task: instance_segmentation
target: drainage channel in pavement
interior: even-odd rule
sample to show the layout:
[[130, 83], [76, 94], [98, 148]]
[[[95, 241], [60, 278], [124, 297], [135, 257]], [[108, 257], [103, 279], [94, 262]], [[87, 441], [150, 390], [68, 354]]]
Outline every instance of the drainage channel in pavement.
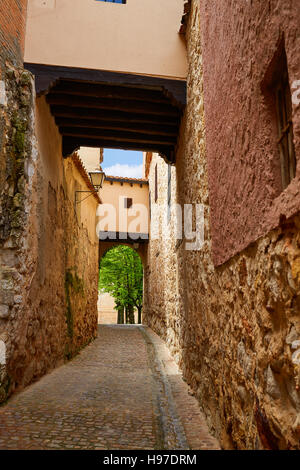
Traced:
[[194, 450], [221, 450], [219, 442], [210, 432], [204, 415], [200, 408], [198, 401], [193, 395], [189, 387], [184, 381], [181, 373], [177, 365], [171, 355], [164, 341], [152, 330], [146, 326], [139, 326], [140, 330], [146, 342], [156, 389], [156, 412], [161, 431], [161, 444], [163, 449]]

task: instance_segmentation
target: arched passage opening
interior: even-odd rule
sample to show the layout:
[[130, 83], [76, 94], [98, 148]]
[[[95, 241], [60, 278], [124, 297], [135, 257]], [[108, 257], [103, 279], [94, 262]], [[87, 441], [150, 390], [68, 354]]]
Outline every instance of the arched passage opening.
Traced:
[[105, 249], [99, 261], [99, 278], [98, 323], [103, 324], [142, 324], [142, 317], [144, 290], [144, 272], [142, 259], [138, 251], [138, 247], [133, 248], [127, 244], [115, 244]]

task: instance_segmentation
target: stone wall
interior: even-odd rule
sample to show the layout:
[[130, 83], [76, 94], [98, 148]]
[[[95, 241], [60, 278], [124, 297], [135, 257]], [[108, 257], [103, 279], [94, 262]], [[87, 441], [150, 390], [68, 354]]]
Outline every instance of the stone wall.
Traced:
[[[149, 183], [151, 204], [150, 211], [151, 215], [150, 224], [150, 236], [146, 263], [144, 266], [144, 319], [145, 323], [150, 321], [153, 329], [163, 334], [168, 336], [169, 345], [177, 339], [174, 333], [176, 329], [176, 324], [180, 323], [179, 313], [176, 306], [177, 288], [178, 282], [176, 264], [176, 241], [173, 235], [174, 231], [175, 217], [171, 217], [168, 221], [167, 213], [168, 189], [168, 166], [162, 158], [157, 154], [153, 154], [147, 171]], [[172, 202], [175, 203], [176, 187], [176, 168], [172, 165], [171, 173]], [[157, 199], [155, 202], [155, 174], [157, 172]]]
[[33, 78], [23, 69], [7, 68], [6, 103], [3, 108], [5, 116], [5, 145], [1, 150], [1, 168], [0, 267], [1, 298], [0, 303], [0, 357], [1, 365], [0, 388], [0, 401], [4, 401], [11, 393], [22, 388], [71, 357], [97, 335], [98, 257], [98, 242], [96, 234], [96, 209], [100, 199], [91, 196], [79, 205], [75, 203], [75, 190], [89, 190], [83, 170], [79, 171], [78, 161], [70, 158], [63, 161], [61, 149], [61, 138], [44, 98], [35, 99]]
[[75, 198], [75, 189], [84, 191], [92, 189], [86, 183], [86, 177], [83, 177], [83, 172], [78, 172], [78, 158], [75, 156], [64, 161], [64, 182], [63, 186], [65, 194], [64, 206], [64, 214], [65, 218], [64, 231], [65, 266], [63, 270], [64, 279], [66, 310], [68, 340], [67, 345], [68, 350], [65, 349], [65, 357], [71, 357], [80, 349], [97, 336], [98, 314], [98, 282], [99, 260], [99, 242], [96, 232], [96, 212], [100, 199], [85, 193], [78, 193], [78, 197], [82, 202], [74, 204]]
[[[217, 268], [213, 261], [210, 222], [211, 195], [209, 191], [208, 177], [206, 129], [207, 125], [203, 93], [203, 62], [200, 25], [199, 2], [193, 0], [187, 32], [187, 49], [189, 61], [188, 90], [188, 102], [182, 124], [180, 140], [176, 161], [176, 182], [173, 186], [172, 199], [182, 206], [188, 203], [203, 204], [205, 217], [205, 244], [200, 251], [188, 251], [184, 240], [178, 243], [173, 235], [168, 243], [164, 237], [150, 242], [148, 252], [146, 303], [145, 322], [166, 340], [207, 417], [211, 429], [220, 440], [224, 448], [253, 449], [300, 449], [300, 322], [299, 318], [300, 294], [300, 217], [296, 214], [283, 221], [275, 228], [252, 243], [245, 249]], [[153, 163], [150, 165], [150, 190], [153, 194]], [[164, 182], [166, 168], [159, 171]], [[163, 182], [164, 199], [166, 189]], [[173, 218], [171, 225], [177, 223]]]
[[1, 111], [1, 134], [3, 138], [0, 150], [0, 342], [3, 353], [1, 358], [0, 401], [4, 399], [10, 387], [10, 379], [5, 365], [9, 357], [13, 352], [13, 341], [6, 327], [9, 323], [11, 332], [16, 317], [24, 300], [24, 286], [26, 275], [26, 229], [28, 222], [29, 208], [28, 203], [32, 189], [32, 178], [36, 155], [36, 149], [33, 137], [33, 95], [32, 90], [33, 84], [31, 75], [20, 68], [14, 68], [6, 63], [5, 78], [3, 82], [3, 89]]
[[[26, 140], [25, 135], [31, 133], [30, 124], [31, 96], [31, 77], [22, 70], [26, 12], [27, 0], [2, 0], [0, 8], [0, 133], [0, 240], [5, 239], [16, 216], [17, 201], [12, 198], [21, 192], [14, 187], [15, 183], [21, 176], [24, 158], [23, 151], [30, 154], [30, 146]], [[22, 205], [22, 201], [18, 202]]]

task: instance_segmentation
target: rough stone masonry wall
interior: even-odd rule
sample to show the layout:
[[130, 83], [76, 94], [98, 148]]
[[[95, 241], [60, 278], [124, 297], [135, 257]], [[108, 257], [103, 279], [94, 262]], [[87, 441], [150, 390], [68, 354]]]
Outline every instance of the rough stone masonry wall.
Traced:
[[9, 338], [7, 324], [14, 321], [23, 299], [23, 292], [24, 274], [26, 278], [25, 255], [26, 237], [25, 228], [28, 221], [28, 206], [27, 202], [32, 188], [32, 170], [34, 166], [35, 154], [35, 147], [32, 139], [33, 129], [32, 108], [33, 110], [32, 77], [21, 68], [15, 68], [6, 64], [2, 91], [1, 116], [2, 128], [1, 126], [2, 142], [0, 153], [0, 343], [2, 352], [0, 360], [1, 373], [0, 380], [0, 402], [6, 397], [10, 387], [10, 381], [6, 368], [8, 355], [13, 351], [12, 338]]
[[[166, 217], [167, 213], [168, 183], [168, 166], [162, 158], [157, 154], [153, 154], [152, 157], [148, 177], [149, 182], [151, 202], [150, 239], [147, 251], [147, 255], [144, 272], [144, 302], [143, 311], [145, 322], [151, 321], [152, 328], [168, 333], [168, 337], [169, 341], [176, 340], [173, 336], [175, 325], [178, 321], [178, 315], [172, 315], [173, 311], [173, 307], [177, 293], [177, 274], [176, 269], [169, 269], [170, 266], [175, 266], [176, 257], [175, 250], [175, 241], [172, 235], [174, 222], [174, 217], [167, 221]], [[176, 193], [176, 168], [172, 167], [171, 187], [173, 188], [172, 193], [172, 201], [175, 202], [174, 197]], [[155, 169], [157, 166], [158, 186], [157, 201], [155, 201]]]
[[[300, 449], [300, 286], [300, 217], [296, 214], [218, 268], [213, 263], [210, 231], [209, 204], [205, 132], [205, 113], [203, 95], [203, 71], [198, 1], [193, 1], [187, 33], [187, 43], [189, 62], [188, 87], [188, 102], [181, 130], [181, 139], [176, 159], [177, 189], [176, 199], [178, 203], [202, 203], [205, 207], [205, 244], [201, 251], [185, 251], [185, 242], [170, 247], [173, 252], [158, 267], [149, 245], [148, 269], [152, 277], [147, 294], [148, 309], [145, 321], [158, 333], [165, 338], [206, 415], [211, 429], [220, 440], [224, 448], [253, 449]], [[166, 284], [165, 279], [177, 272], [178, 283]], [[155, 284], [161, 286], [154, 291]]]
[[[5, 94], [6, 100], [1, 110], [5, 119], [4, 138], [5, 145], [1, 149], [1, 172], [0, 255], [0, 402], [4, 401], [11, 393], [22, 388], [71, 357], [97, 335], [97, 316], [98, 246], [95, 229], [83, 225], [78, 218], [75, 208], [75, 191], [74, 178], [81, 178], [72, 162], [63, 162], [60, 136], [44, 99], [38, 99], [36, 105], [32, 76], [21, 68], [15, 69], [7, 66], [6, 73]], [[96, 212], [97, 203], [92, 196], [88, 202], [91, 211]], [[82, 189], [87, 189], [83, 179], [79, 182]]]
[[6, 369], [7, 349], [8, 340], [5, 325], [10, 314], [13, 306], [21, 301], [20, 282], [22, 275], [16, 266], [20, 267], [20, 259], [18, 249], [22, 242], [23, 228], [26, 219], [25, 204], [26, 182], [28, 182], [28, 175], [25, 168], [25, 158], [30, 163], [32, 150], [28, 137], [32, 132], [31, 112], [32, 106], [31, 77], [23, 71], [22, 64], [27, 0], [4, 0], [0, 6], [0, 402], [4, 399], [8, 392], [10, 384]]
[[64, 214], [65, 218], [64, 229], [65, 266], [63, 272], [64, 276], [65, 302], [64, 312], [66, 316], [68, 339], [64, 353], [65, 357], [71, 357], [94, 338], [97, 336], [98, 314], [98, 295], [99, 243], [96, 233], [96, 213], [98, 200], [86, 193], [81, 194], [80, 213], [74, 203], [75, 190], [79, 188], [84, 191], [91, 190], [87, 186], [72, 158], [64, 160]]

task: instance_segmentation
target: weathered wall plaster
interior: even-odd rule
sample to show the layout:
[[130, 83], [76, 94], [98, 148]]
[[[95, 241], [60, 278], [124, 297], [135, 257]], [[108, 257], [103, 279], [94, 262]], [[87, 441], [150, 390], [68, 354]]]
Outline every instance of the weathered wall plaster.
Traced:
[[[25, 62], [43, 64], [106, 70], [185, 79], [187, 70], [185, 50], [184, 44], [178, 32], [182, 11], [182, 0], [150, 0], [130, 0], [125, 4], [113, 4], [106, 2], [91, 0], [85, 0], [84, 7], [81, 0], [60, 0], [56, 2], [33, 1], [29, 2], [25, 54]], [[74, 28], [79, 30], [81, 34], [74, 34]]]
[[[296, 177], [287, 189], [282, 193], [275, 99], [268, 90], [268, 81], [273, 60], [283, 39], [287, 56], [290, 87], [300, 78], [300, 38], [299, 33], [300, 3], [296, 1], [283, 2], [279, 0], [240, 2], [224, 0], [200, 0], [199, 5], [204, 83], [204, 98], [207, 150], [208, 179], [211, 216], [212, 255], [215, 263], [220, 264], [278, 225], [280, 218], [293, 216], [300, 210], [300, 166], [298, 165]], [[296, 156], [299, 161], [300, 135], [300, 106], [294, 101], [292, 112]]]
[[6, 366], [1, 368], [0, 387], [0, 401], [4, 400], [13, 392], [20, 389], [69, 358], [97, 335], [98, 240], [96, 236], [96, 211], [98, 202], [93, 196], [83, 203], [79, 212], [75, 204], [75, 182], [83, 189], [89, 189], [72, 160], [63, 161], [61, 151], [61, 138], [44, 98], [38, 99], [35, 104], [34, 85], [31, 75], [21, 69], [9, 68], [6, 73], [6, 87], [8, 104], [5, 116], [6, 144], [1, 153], [2, 168], [0, 174], [2, 181], [0, 228], [0, 259], [1, 263], [0, 282], [0, 337], [5, 334]]

